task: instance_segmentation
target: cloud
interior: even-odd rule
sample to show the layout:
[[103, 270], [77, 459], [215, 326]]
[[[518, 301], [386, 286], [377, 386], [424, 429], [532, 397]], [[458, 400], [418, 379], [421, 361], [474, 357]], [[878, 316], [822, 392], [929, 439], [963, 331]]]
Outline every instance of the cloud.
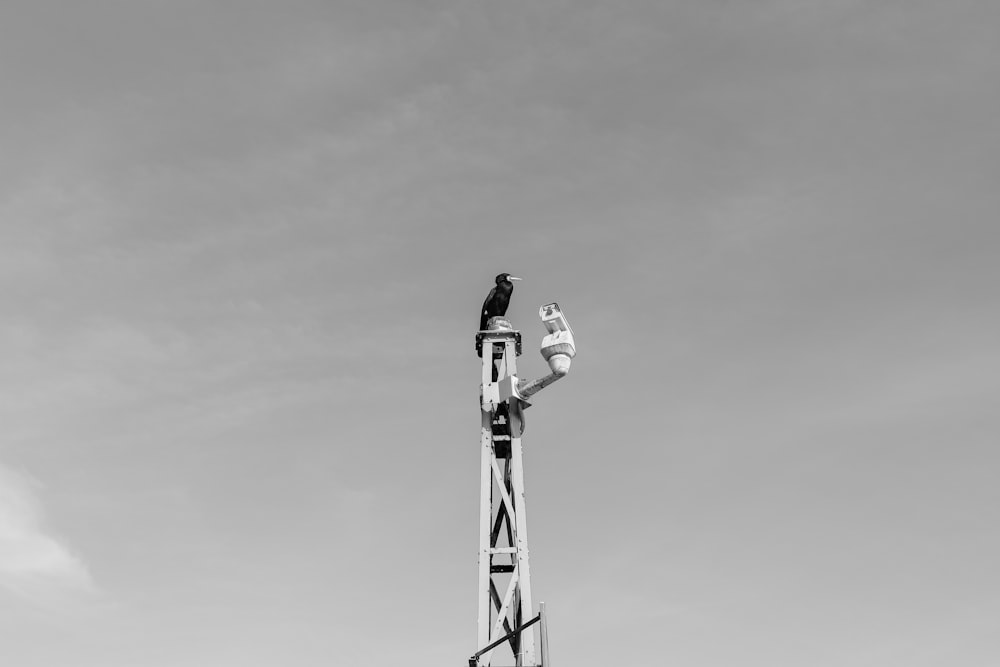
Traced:
[[38, 482], [26, 474], [0, 466], [0, 586], [40, 606], [56, 606], [80, 596], [94, 594], [97, 589], [84, 563], [64, 544], [45, 531], [40, 504], [37, 495]]

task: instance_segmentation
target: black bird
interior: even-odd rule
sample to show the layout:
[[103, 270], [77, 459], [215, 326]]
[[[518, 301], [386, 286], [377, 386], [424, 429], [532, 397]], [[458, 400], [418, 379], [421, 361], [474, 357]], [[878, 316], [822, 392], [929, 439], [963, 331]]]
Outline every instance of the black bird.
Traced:
[[495, 281], [496, 285], [490, 292], [483, 305], [480, 323], [480, 330], [485, 330], [487, 325], [488, 320], [492, 317], [502, 316], [506, 313], [513, 290], [513, 285], [511, 281], [522, 280], [507, 273], [502, 273], [496, 276]]

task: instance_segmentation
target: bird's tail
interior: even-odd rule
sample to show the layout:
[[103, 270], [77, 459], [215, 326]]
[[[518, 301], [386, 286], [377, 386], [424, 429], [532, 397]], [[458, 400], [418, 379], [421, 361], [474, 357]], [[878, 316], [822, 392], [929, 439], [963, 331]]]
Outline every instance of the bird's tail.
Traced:
[[484, 311], [481, 315], [479, 330], [481, 331], [486, 329], [487, 323], [489, 318], [488, 314]]

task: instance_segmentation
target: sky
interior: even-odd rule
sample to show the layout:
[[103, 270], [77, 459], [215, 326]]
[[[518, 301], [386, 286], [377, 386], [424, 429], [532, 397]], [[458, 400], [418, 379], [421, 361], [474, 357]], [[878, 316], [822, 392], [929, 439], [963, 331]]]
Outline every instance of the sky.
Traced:
[[504, 1], [118, 0], [15, 2], [0, 8], [0, 664], [22, 667], [222, 667], [463, 664], [476, 647], [480, 366], [473, 347], [480, 305], [498, 272], [520, 275], [508, 315], [525, 339], [518, 370], [529, 379], [545, 374], [537, 307], [558, 300], [575, 331], [578, 353], [568, 377], [534, 397], [523, 442], [533, 595], [548, 608], [552, 658], [559, 665], [727, 667], [994, 667], [1000, 663], [1000, 307], [1000, 187], [1000, 4], [978, 0]]

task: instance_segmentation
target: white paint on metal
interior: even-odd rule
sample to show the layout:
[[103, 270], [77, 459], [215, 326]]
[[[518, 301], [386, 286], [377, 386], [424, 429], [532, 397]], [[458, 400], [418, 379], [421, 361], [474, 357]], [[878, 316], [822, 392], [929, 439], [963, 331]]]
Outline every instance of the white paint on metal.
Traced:
[[512, 528], [516, 531], [517, 524], [515, 506], [505, 487], [504, 476], [500, 470], [495, 457], [491, 458], [491, 465], [494, 477], [496, 480], [500, 497], [502, 502], [506, 509], [508, 520], [511, 521]]
[[[501, 605], [498, 611], [497, 618], [492, 630], [490, 638], [490, 643], [503, 634], [502, 630], [504, 623], [507, 619], [508, 611], [511, 602], [514, 597], [518, 587], [519, 579], [518, 572], [515, 571], [510, 580], [504, 597]], [[480, 665], [489, 665], [493, 652], [492, 650], [480, 657]]]

